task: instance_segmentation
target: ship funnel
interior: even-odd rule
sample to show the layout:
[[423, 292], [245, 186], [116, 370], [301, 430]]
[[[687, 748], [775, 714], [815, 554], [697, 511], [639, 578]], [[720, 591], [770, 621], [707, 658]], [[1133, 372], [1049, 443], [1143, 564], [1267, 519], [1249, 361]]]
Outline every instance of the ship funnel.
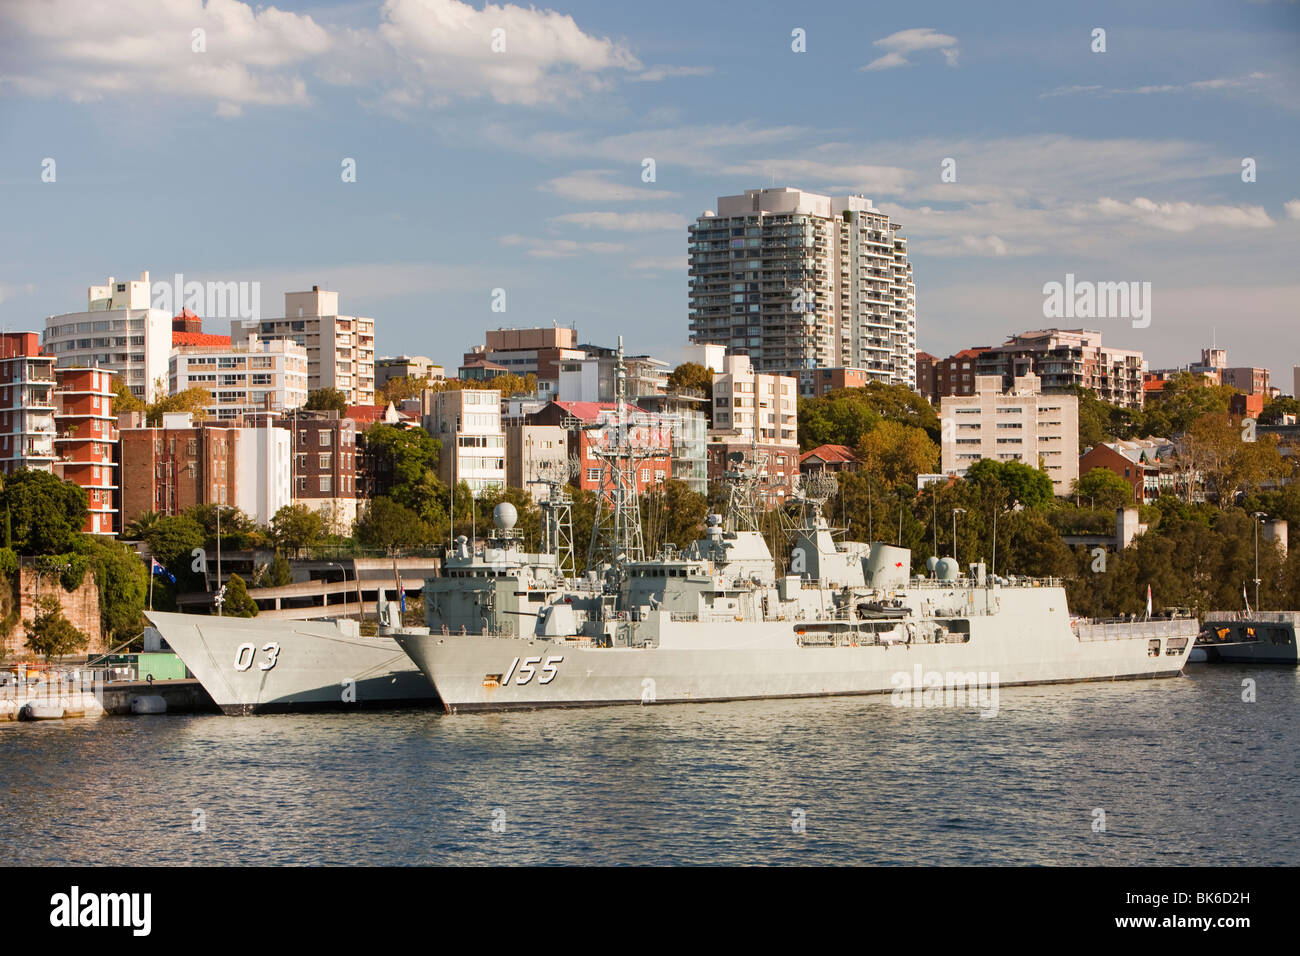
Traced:
[[911, 551], [907, 549], [876, 542], [871, 547], [870, 554], [866, 562], [866, 581], [872, 588], [890, 588], [906, 586], [910, 577]]

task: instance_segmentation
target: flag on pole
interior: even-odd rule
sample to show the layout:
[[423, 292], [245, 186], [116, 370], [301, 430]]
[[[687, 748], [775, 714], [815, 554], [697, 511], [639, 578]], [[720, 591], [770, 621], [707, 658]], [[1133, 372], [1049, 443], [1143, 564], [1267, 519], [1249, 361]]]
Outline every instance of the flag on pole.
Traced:
[[399, 578], [399, 590], [400, 608], [403, 615], [406, 611], [406, 597], [404, 585]]
[[1243, 600], [1247, 614], [1251, 613], [1250, 612], [1250, 607], [1245, 582], [1243, 582]]
[[1146, 613], [1147, 619], [1150, 619], [1153, 610], [1152, 603], [1152, 592], [1149, 584], [1147, 588]]
[[162, 565], [154, 558], [151, 557], [150, 561], [152, 574], [164, 577], [168, 582], [174, 584], [175, 580], [174, 576]]

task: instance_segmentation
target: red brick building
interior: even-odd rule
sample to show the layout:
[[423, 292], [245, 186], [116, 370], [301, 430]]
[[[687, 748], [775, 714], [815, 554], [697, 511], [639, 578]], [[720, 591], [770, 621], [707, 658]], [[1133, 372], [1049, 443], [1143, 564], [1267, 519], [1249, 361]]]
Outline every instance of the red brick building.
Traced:
[[[537, 412], [526, 416], [525, 420], [528, 425], [551, 425], [565, 427], [568, 432], [568, 448], [578, 455], [580, 465], [575, 484], [586, 491], [601, 491], [609, 465], [591, 452], [611, 437], [612, 429], [584, 427], [608, 422], [614, 418], [617, 407], [615, 403], [597, 402], [552, 402]], [[636, 482], [639, 495], [672, 477], [672, 459], [671, 430], [669, 426], [660, 426], [658, 418], [629, 403], [627, 407], [631, 417], [630, 442], [635, 447], [664, 450], [662, 455], [646, 459], [640, 463]]]
[[188, 427], [167, 427], [166, 415], [163, 428], [121, 428], [121, 521], [123, 527], [149, 510], [166, 515], [175, 515], [194, 505], [212, 503], [233, 504], [236, 496], [237, 454], [236, 429], [207, 424], [193, 424]]
[[0, 333], [0, 473], [11, 473], [22, 468], [51, 471], [56, 456], [54, 446], [55, 428], [54, 419], [55, 357], [41, 354], [39, 335], [34, 332]]
[[56, 452], [55, 475], [82, 487], [87, 493], [88, 515], [82, 531], [94, 534], [114, 535], [119, 531], [117, 466], [115, 448], [118, 438], [117, 422], [113, 412], [112, 372], [94, 368], [60, 368], [55, 371], [57, 381], [55, 391]]
[[837, 389], [862, 387], [873, 381], [880, 381], [879, 372], [874, 375], [863, 369], [847, 367], [804, 369], [798, 371], [798, 380], [799, 398], [813, 398], [822, 396]]
[[749, 460], [756, 452], [763, 479], [760, 484], [760, 494], [765, 505], [770, 508], [779, 505], [793, 494], [799, 473], [799, 455], [797, 445], [762, 443], [755, 446], [750, 438], [735, 431], [723, 430], [711, 430], [708, 434], [708, 479], [710, 483], [720, 480], [735, 467], [736, 455]]

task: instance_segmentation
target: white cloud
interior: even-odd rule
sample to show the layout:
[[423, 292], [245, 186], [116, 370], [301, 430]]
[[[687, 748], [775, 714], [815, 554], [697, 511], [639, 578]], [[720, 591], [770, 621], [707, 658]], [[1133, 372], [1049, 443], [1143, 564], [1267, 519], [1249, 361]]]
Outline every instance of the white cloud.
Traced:
[[860, 68], [860, 71], [876, 71], [910, 65], [908, 54], [938, 49], [949, 67], [958, 66], [958, 41], [955, 37], [937, 33], [931, 28], [913, 28], [897, 32], [874, 42], [874, 45], [889, 52]]
[[1110, 88], [1100, 85], [1080, 85], [1059, 87], [1038, 95], [1043, 98], [1089, 93], [1107, 96], [1124, 95], [1147, 95], [1204, 91], [1242, 91], [1251, 92], [1260, 91], [1275, 78], [1272, 74], [1257, 71], [1244, 75], [1218, 78], [1175, 84], [1155, 84], [1129, 88]]
[[[609, 169], [580, 170], [552, 179], [539, 188], [569, 199], [585, 202], [656, 201], [680, 198], [680, 193], [657, 189], [653, 186], [633, 186], [611, 181], [619, 173]], [[641, 166], [633, 166], [624, 175], [639, 182]]]
[[[489, 4], [480, 10], [460, 0], [385, 0], [375, 29], [324, 27], [309, 16], [232, 0], [116, 0], [111, 4], [86, 4], [80, 0], [50, 0], [44, 3], [0, 3], [0, 82], [24, 95], [42, 98], [62, 96], [82, 103], [114, 95], [160, 94], [214, 100], [220, 116], [234, 117], [247, 105], [304, 105], [312, 100], [302, 71], [331, 84], [358, 88], [392, 110], [444, 105], [458, 98], [490, 97], [500, 103], [531, 105], [556, 102], [608, 87], [612, 76], [649, 79], [698, 74], [699, 68], [658, 66], [647, 71], [623, 43], [584, 33], [571, 16], [540, 8]], [[195, 29], [205, 30], [203, 53], [192, 50]]]
[[657, 65], [648, 68], [642, 72], [630, 78], [635, 81], [646, 82], [656, 82], [670, 78], [704, 76], [710, 75], [715, 71], [713, 66], [685, 66]]
[[1285, 202], [1284, 207], [1287, 217], [1291, 219], [1300, 219], [1300, 199], [1296, 199]]
[[503, 245], [523, 248], [529, 257], [547, 259], [572, 258], [585, 253], [596, 254], [611, 254], [624, 251], [625, 247], [618, 243], [596, 242], [580, 242], [576, 240], [528, 237], [515, 234], [500, 237], [499, 242]]
[[567, 224], [610, 231], [641, 232], [667, 230], [677, 230], [684, 234], [688, 224], [683, 216], [673, 213], [635, 212], [631, 213], [608, 212], [602, 211], [567, 214], [551, 218], [550, 222]]
[[[40, 98], [63, 96], [78, 102], [96, 101], [110, 95], [135, 95], [157, 91], [217, 101], [222, 116], [237, 115], [243, 105], [302, 105], [309, 101], [306, 85], [292, 70], [331, 50], [331, 37], [312, 18], [271, 7], [257, 9], [233, 0], [119, 0], [112, 4], [87, 4], [74, 0], [51, 0], [45, 4], [0, 4], [0, 35], [9, 35], [0, 48], [5, 65], [1, 79], [22, 94]], [[194, 52], [194, 30], [202, 30], [205, 52]]]
[[1275, 223], [1261, 206], [1204, 205], [1188, 202], [1157, 202], [1140, 196], [1127, 202], [1105, 197], [1088, 206], [1076, 207], [1069, 211], [1072, 216], [1081, 219], [1101, 219], [1133, 221], [1160, 229], [1180, 233], [1206, 227], [1218, 227], [1236, 229], [1255, 229], [1272, 227]]

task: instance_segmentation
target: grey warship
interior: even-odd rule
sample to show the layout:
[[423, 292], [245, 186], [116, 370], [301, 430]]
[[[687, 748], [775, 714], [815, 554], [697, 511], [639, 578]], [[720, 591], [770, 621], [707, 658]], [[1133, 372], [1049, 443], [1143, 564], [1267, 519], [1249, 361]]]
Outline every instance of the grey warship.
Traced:
[[525, 589], [517, 572], [531, 560], [507, 545], [480, 554], [481, 587], [465, 604], [426, 604], [427, 634], [396, 634], [394, 638], [432, 682], [449, 712], [878, 694], [1065, 682], [1173, 677], [1180, 674], [1197, 636], [1195, 620], [1094, 622], [1072, 619], [1060, 579], [997, 578], [977, 564], [964, 574], [953, 559], [932, 560], [927, 575], [911, 575], [911, 551], [890, 544], [837, 543], [821, 509], [829, 489], [805, 489], [799, 526], [793, 533], [788, 574], [781, 574], [755, 517], [756, 459], [748, 475], [734, 475], [727, 515], [709, 515], [706, 535], [679, 553], [669, 549], [648, 560], [642, 554], [636, 497], [636, 453], [628, 448], [626, 407], [620, 367], [617, 440], [607, 459], [604, 520], [598, 515], [586, 577]]

